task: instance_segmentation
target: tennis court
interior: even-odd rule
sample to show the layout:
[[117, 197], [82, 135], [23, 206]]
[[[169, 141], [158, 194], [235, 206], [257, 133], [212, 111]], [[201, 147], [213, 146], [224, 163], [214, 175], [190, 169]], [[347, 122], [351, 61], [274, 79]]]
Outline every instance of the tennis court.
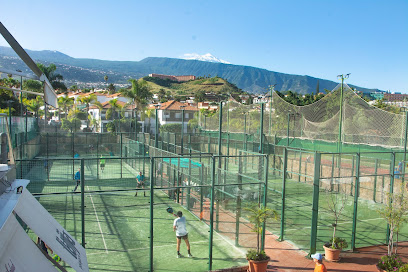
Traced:
[[[136, 198], [133, 192], [125, 192], [122, 193], [86, 194], [85, 202], [86, 238], [86, 247], [89, 266], [91, 271], [149, 271], [150, 229], [149, 192], [146, 198], [140, 192]], [[209, 238], [209, 227], [194, 215], [176, 203], [163, 192], [156, 191], [154, 197], [154, 215], [153, 220], [154, 242], [153, 246], [154, 256], [154, 271], [204, 271], [208, 270]], [[66, 229], [79, 241], [81, 241], [81, 197], [77, 194], [67, 194], [54, 196], [40, 196], [39, 201], [56, 219]], [[223, 268], [246, 264], [245, 253], [243, 249], [235, 247], [228, 238], [215, 234], [213, 242], [213, 269]], [[187, 219], [189, 235], [193, 257], [176, 258], [176, 239], [172, 227], [174, 216], [165, 211], [169, 205], [176, 211], [181, 210]], [[181, 254], [187, 256], [186, 246], [183, 241], [181, 245]]]

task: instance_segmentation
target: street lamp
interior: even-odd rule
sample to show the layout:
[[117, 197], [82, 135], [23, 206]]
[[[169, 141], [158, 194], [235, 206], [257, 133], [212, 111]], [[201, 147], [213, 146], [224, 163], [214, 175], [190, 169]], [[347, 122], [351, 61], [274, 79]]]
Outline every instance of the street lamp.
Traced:
[[182, 118], [181, 133], [181, 156], [184, 152], [183, 142], [184, 134], [184, 108], [187, 106], [183, 105], [181, 106], [180, 107], [182, 114]]

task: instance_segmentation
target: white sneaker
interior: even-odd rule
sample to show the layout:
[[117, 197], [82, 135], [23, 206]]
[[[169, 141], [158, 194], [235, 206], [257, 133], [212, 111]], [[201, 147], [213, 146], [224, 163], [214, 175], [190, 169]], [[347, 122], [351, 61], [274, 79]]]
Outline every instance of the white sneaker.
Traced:
[[188, 254], [188, 258], [189, 256], [190, 258], [194, 256], [192, 254]]
[[177, 258], [181, 258], [183, 256], [181, 254], [177, 254]]

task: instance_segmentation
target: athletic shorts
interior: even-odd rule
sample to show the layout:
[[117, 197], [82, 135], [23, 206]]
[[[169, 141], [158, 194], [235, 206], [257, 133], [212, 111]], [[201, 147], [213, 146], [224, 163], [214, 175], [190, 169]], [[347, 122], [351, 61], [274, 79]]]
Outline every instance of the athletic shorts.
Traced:
[[103, 168], [105, 167], [105, 164], [100, 164], [100, 167]]
[[141, 183], [137, 183], [137, 187], [139, 188], [140, 187], [144, 187], [145, 183], [144, 185], [144, 182], [139, 182]]
[[181, 239], [186, 240], [188, 239], [188, 234], [187, 234], [183, 236], [177, 236], [176, 235], [177, 239]]

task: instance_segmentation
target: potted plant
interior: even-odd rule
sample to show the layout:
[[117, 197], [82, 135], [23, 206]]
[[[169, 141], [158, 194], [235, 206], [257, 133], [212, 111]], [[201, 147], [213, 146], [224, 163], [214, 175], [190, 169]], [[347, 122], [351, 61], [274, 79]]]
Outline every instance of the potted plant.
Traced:
[[[397, 247], [394, 248], [394, 239], [395, 235], [406, 221], [406, 217], [408, 213], [408, 201], [403, 193], [403, 184], [401, 184], [400, 193], [388, 193], [386, 203], [383, 207], [378, 210], [378, 213], [385, 219], [388, 224], [389, 228], [388, 245], [387, 249], [388, 249], [387, 255], [382, 257], [379, 261], [377, 265], [378, 271], [394, 271], [404, 265], [400, 259], [397, 254]], [[408, 269], [405, 265], [404, 269]], [[398, 242], [397, 238], [396, 245]], [[402, 268], [401, 271], [404, 271]]]
[[245, 210], [249, 212], [248, 218], [252, 226], [251, 231], [257, 233], [257, 245], [256, 250], [252, 249], [248, 251], [246, 256], [249, 263], [249, 272], [265, 272], [267, 268], [267, 265], [270, 259], [260, 247], [260, 238], [263, 232], [263, 226], [268, 218], [273, 218], [277, 220], [278, 216], [276, 211], [265, 207], [261, 205], [261, 206], [256, 205], [250, 208], [245, 208]]
[[340, 253], [343, 248], [347, 248], [348, 244], [345, 239], [340, 238], [336, 236], [336, 229], [339, 218], [347, 202], [348, 195], [344, 192], [330, 192], [330, 196], [328, 198], [328, 206], [333, 215], [334, 223], [332, 224], [333, 228], [333, 234], [331, 239], [329, 243], [326, 243], [323, 247], [325, 251], [325, 259], [328, 261], [335, 261], [333, 262], [339, 261], [340, 257]]

